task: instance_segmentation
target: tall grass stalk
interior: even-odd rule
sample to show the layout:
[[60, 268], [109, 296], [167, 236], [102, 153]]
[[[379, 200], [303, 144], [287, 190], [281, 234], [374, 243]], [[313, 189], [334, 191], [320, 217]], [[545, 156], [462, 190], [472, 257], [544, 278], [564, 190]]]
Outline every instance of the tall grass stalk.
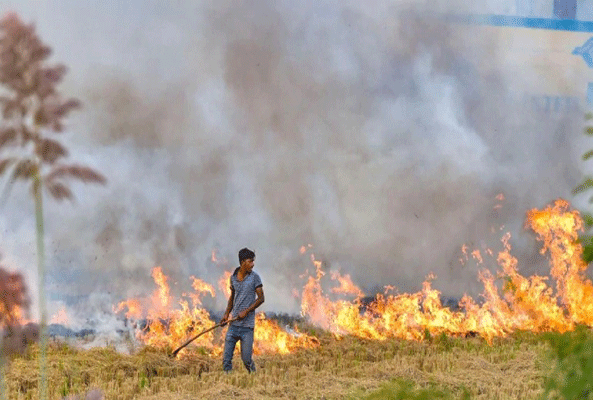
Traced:
[[4, 349], [3, 348], [3, 336], [4, 332], [0, 330], [0, 400], [8, 400], [8, 388], [6, 376], [7, 366], [7, 362]]
[[1, 357], [0, 358], [0, 399], [3, 400], [8, 400], [8, 388], [6, 376], [7, 367], [6, 362], [3, 356]]
[[43, 212], [42, 204], [41, 179], [38, 172], [34, 176], [33, 188], [35, 204], [36, 228], [37, 247], [38, 259], [38, 281], [39, 303], [40, 327], [40, 344], [39, 367], [40, 378], [39, 393], [39, 400], [47, 399], [47, 330], [46, 326], [47, 318], [45, 286], [45, 261]]

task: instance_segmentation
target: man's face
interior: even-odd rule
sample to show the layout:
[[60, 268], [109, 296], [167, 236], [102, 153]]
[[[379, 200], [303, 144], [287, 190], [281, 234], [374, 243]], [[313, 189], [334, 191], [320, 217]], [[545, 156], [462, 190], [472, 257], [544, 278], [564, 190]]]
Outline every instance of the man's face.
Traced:
[[242, 261], [242, 265], [241, 265], [246, 272], [251, 272], [254, 266], [254, 259], [246, 259]]

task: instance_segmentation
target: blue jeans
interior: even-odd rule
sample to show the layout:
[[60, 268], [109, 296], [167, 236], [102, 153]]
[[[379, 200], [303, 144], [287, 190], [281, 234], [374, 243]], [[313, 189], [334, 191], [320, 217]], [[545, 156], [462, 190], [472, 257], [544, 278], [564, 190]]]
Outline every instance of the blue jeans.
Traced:
[[228, 329], [225, 340], [223, 359], [223, 367], [224, 371], [228, 371], [232, 370], [232, 361], [233, 355], [237, 341], [241, 342], [240, 346], [241, 350], [241, 357], [244, 365], [249, 372], [255, 372], [256, 368], [252, 358], [254, 335], [254, 328], [251, 328], [231, 325]]

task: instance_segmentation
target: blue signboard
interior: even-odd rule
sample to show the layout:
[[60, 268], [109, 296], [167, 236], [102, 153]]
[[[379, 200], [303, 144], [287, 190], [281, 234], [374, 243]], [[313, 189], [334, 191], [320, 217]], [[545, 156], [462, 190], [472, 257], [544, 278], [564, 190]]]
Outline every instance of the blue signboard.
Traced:
[[593, 37], [587, 40], [583, 45], [575, 48], [572, 53], [574, 55], [578, 55], [582, 56], [582, 57], [586, 63], [590, 68], [593, 68]]
[[584, 21], [550, 18], [524, 17], [501, 15], [448, 15], [444, 18], [450, 22], [506, 27], [516, 27], [536, 29], [558, 30], [562, 31], [589, 32], [593, 33], [593, 21]]

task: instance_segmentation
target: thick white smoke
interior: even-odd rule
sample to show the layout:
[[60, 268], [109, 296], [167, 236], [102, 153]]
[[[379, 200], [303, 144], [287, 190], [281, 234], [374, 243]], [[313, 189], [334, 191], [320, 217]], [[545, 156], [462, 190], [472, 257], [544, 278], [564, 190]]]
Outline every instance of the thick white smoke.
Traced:
[[[389, 283], [404, 291], [416, 291], [430, 271], [438, 276], [433, 286], [452, 296], [479, 293], [476, 264], [460, 265], [461, 245], [498, 247], [502, 226], [511, 231], [522, 271], [545, 273], [547, 267], [530, 234], [521, 231], [526, 210], [562, 197], [567, 198], [579, 179], [578, 156], [570, 142], [580, 135], [581, 118], [540, 118], [509, 100], [533, 71], [508, 69], [503, 48], [492, 54], [493, 38], [453, 33], [446, 24], [424, 16], [426, 11], [465, 11], [513, 12], [516, 2], [447, 5], [404, 1], [201, 1], [154, 1], [100, 2], [19, 0], [0, 2], [2, 9], [13, 9], [27, 21], [35, 21], [40, 37], [54, 49], [54, 58], [71, 69], [61, 90], [82, 100], [85, 108], [72, 118], [64, 138], [74, 159], [94, 167], [110, 179], [106, 188], [75, 185], [76, 205], [45, 202], [50, 297], [56, 304], [72, 303], [90, 293], [109, 294], [114, 302], [130, 296], [148, 296], [154, 289], [149, 270], [160, 265], [182, 291], [188, 287], [190, 274], [215, 284], [225, 269], [210, 259], [213, 248], [235, 268], [238, 250], [246, 245], [257, 252], [256, 265], [267, 291], [264, 310], [295, 312], [299, 307], [290, 290], [303, 286], [299, 276], [309, 264], [298, 248], [311, 242], [314, 253], [330, 267], [350, 274], [367, 294]], [[36, 276], [33, 205], [25, 189], [16, 188], [0, 216], [2, 253], [27, 273], [33, 288]], [[491, 57], [491, 71], [485, 74], [474, 64], [479, 57]], [[482, 55], [469, 52], [463, 44], [483, 40]], [[499, 192], [507, 197], [502, 209], [494, 210]]]

